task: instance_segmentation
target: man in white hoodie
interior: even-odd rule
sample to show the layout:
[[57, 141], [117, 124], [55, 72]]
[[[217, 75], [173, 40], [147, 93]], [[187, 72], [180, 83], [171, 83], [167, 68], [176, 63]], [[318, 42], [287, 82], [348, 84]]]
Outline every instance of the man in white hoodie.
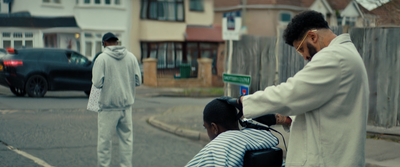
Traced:
[[135, 87], [140, 85], [141, 81], [141, 75], [139, 65], [136, 57], [123, 46], [118, 46], [118, 39], [113, 33], [106, 33], [103, 37], [103, 44], [105, 48], [102, 54], [99, 55], [93, 67], [93, 74], [92, 81], [94, 86], [102, 89], [99, 100], [98, 127], [98, 146], [97, 150], [98, 158], [98, 166], [110, 166], [111, 159], [112, 137], [116, 130], [119, 137], [120, 163], [120, 166], [128, 167], [132, 167], [132, 146], [133, 142], [132, 125], [132, 108], [135, 98]]
[[285, 42], [294, 47], [305, 60], [309, 60], [307, 65], [284, 83], [274, 86], [270, 86], [251, 95], [245, 96], [240, 99], [243, 105], [243, 115], [247, 118], [255, 118], [267, 114], [277, 113], [287, 116], [296, 116], [292, 126], [286, 162], [287, 167], [309, 166], [328, 167], [365, 167], [365, 151], [366, 131], [369, 97], [369, 88], [367, 74], [362, 58], [350, 38], [350, 34], [335, 35], [330, 29], [322, 14], [314, 11], [305, 11], [294, 17], [288, 25], [284, 33]]

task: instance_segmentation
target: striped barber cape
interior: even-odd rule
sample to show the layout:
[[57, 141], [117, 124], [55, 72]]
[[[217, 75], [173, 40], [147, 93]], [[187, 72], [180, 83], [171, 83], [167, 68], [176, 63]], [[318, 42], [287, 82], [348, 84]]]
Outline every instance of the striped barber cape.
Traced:
[[276, 146], [279, 142], [277, 138], [268, 131], [264, 130], [259, 130], [247, 128], [242, 130], [232, 130], [224, 132], [220, 134], [203, 148], [186, 166], [195, 167], [217, 167], [228, 166], [230, 167], [243, 166], [243, 159], [246, 151], [251, 151], [255, 150], [268, 149]]

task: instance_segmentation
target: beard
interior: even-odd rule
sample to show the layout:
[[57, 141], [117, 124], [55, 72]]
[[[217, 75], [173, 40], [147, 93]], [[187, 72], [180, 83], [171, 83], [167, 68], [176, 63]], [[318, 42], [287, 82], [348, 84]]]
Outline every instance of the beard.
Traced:
[[311, 61], [312, 58], [317, 52], [316, 48], [314, 46], [307, 42], [307, 46], [310, 57], [307, 57], [307, 60], [310, 61]]

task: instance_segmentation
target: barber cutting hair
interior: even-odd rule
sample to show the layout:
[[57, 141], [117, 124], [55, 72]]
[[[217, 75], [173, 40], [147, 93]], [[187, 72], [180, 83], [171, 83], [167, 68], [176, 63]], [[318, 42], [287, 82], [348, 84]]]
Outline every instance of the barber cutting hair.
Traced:
[[284, 33], [284, 39], [286, 43], [294, 47], [304, 59], [309, 61], [305, 67], [287, 81], [276, 86], [270, 86], [253, 94], [241, 97], [237, 100], [239, 105], [243, 104], [243, 114], [245, 118], [254, 118], [269, 114], [278, 113], [287, 116], [296, 116], [292, 126], [286, 162], [286, 167], [299, 166], [307, 166], [344, 167], [365, 166], [365, 154], [366, 126], [369, 97], [369, 88], [367, 75], [363, 60], [352, 42], [349, 34], [335, 35], [330, 29], [322, 14], [314, 11], [305, 11], [294, 17], [288, 25]]

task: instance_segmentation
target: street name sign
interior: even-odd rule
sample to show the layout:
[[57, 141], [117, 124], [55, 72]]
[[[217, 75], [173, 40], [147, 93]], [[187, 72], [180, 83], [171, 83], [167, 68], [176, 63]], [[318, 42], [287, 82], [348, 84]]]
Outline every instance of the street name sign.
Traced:
[[240, 85], [249, 86], [251, 82], [251, 76], [249, 75], [245, 75], [231, 74], [223, 73], [223, 82], [235, 84]]

